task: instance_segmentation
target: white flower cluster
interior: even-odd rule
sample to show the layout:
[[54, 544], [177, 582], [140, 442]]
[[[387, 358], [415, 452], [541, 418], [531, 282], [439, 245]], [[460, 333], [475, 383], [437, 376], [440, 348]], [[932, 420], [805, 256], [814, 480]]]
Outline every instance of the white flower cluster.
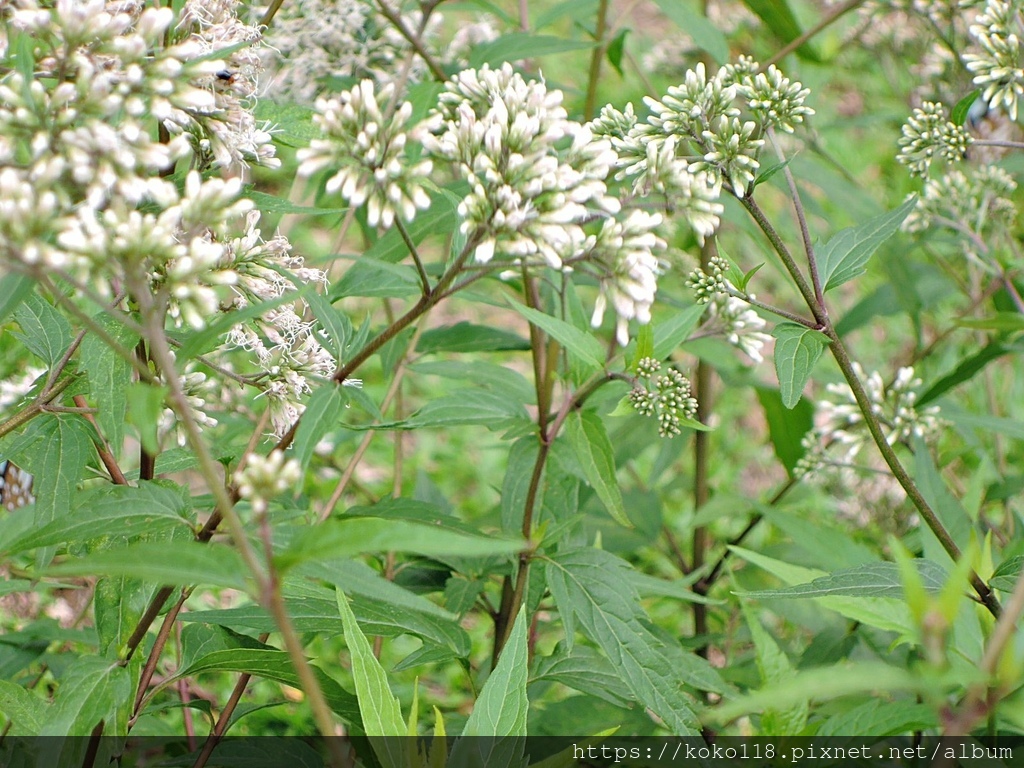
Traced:
[[[278, 97], [300, 104], [313, 104], [326, 85], [353, 80], [372, 79], [378, 87], [395, 82], [411, 49], [398, 30], [377, 10], [376, 3], [363, 0], [290, 0], [283, 4], [266, 33], [265, 45], [259, 50], [272, 81], [268, 89]], [[414, 32], [420, 31], [422, 14], [415, 12], [401, 15], [405, 27]], [[413, 57], [408, 77], [414, 83], [421, 78], [424, 67], [419, 57]], [[436, 28], [439, 17], [432, 17], [420, 36], [428, 40]]]
[[[873, 442], [862, 414], [847, 384], [831, 384], [826, 388], [836, 401], [822, 401], [818, 404], [815, 428], [806, 434], [803, 440], [805, 452], [796, 469], [797, 475], [802, 476], [830, 468], [849, 469], [864, 446]], [[855, 364], [856, 373], [864, 384], [875, 415], [879, 419], [889, 444], [905, 443], [915, 436], [926, 440], [934, 438], [943, 426], [937, 405], [921, 409], [916, 406], [917, 396], [916, 390], [923, 383], [914, 376], [914, 370], [910, 367], [900, 368], [893, 382], [887, 386], [877, 371], [866, 377], [859, 365]]]
[[1017, 207], [1011, 197], [1017, 186], [1010, 174], [994, 165], [969, 169], [965, 172], [957, 169], [948, 171], [941, 176], [927, 180], [916, 207], [903, 224], [904, 229], [911, 232], [923, 231], [931, 226], [948, 227], [959, 235], [964, 252], [969, 260], [988, 270], [994, 266], [989, 256], [999, 237], [1011, 232], [1017, 218]]
[[[764, 330], [768, 322], [758, 314], [747, 301], [735, 296], [718, 294], [712, 299], [709, 305], [708, 319], [703, 327], [705, 331], [723, 335], [730, 344], [736, 347], [757, 363], [763, 362], [762, 348], [772, 339]], [[750, 294], [751, 299], [756, 298]]]
[[[565, 260], [581, 255], [587, 239], [583, 224], [594, 216], [605, 216], [619, 211], [619, 201], [608, 194], [605, 181], [617, 158], [609, 141], [595, 139], [590, 129], [567, 118], [560, 91], [548, 90], [543, 81], [527, 81], [507, 63], [499, 69], [464, 70], [447, 83], [433, 117], [438, 121], [432, 133], [423, 138], [427, 153], [455, 165], [470, 184], [470, 192], [460, 205], [463, 233], [477, 244], [475, 259], [485, 264], [497, 255], [532, 262], [537, 259], [558, 270]], [[560, 147], [567, 138], [571, 142], [567, 150]]]
[[[235, 16], [236, 0], [186, 0], [177, 18], [170, 8], [146, 8], [140, 2], [91, 0], [19, 1], [15, 8], [2, 8], [5, 46], [0, 64], [0, 262], [29, 273], [62, 275], [106, 298], [123, 289], [147, 292], [178, 326], [205, 327], [218, 313], [281, 297], [300, 284], [326, 281], [323, 271], [306, 268], [282, 236], [263, 241], [252, 202], [241, 198], [242, 180], [219, 178], [216, 171], [236, 173], [248, 162], [276, 165], [269, 134], [257, 127], [253, 113], [260, 65], [252, 46], [260, 35]], [[327, 376], [335, 364], [293, 306], [282, 304], [231, 333], [250, 351], [270, 347], [268, 356], [255, 355], [261, 372], [253, 379], [272, 399], [272, 412], [298, 415], [301, 395], [311, 390], [304, 375]], [[208, 405], [208, 393], [215, 389], [201, 371], [189, 369], [184, 382], [194, 405]], [[273, 420], [279, 435], [291, 425], [281, 418]], [[189, 173], [174, 173], [178, 161], [192, 165]], [[200, 426], [216, 423], [203, 417]]]
[[979, 52], [963, 54], [963, 59], [969, 71], [974, 73], [974, 84], [983, 89], [982, 96], [993, 109], [1005, 108], [1013, 121], [1017, 119], [1018, 99], [1024, 92], [1024, 68], [1021, 61], [1021, 27], [1020, 4], [1018, 0], [987, 0], [984, 10], [970, 27], [970, 34], [979, 47]]
[[275, 450], [265, 457], [255, 453], [249, 455], [245, 467], [241, 470], [235, 472], [233, 479], [237, 486], [240, 497], [249, 501], [256, 515], [260, 516], [266, 513], [269, 501], [287, 490], [298, 482], [301, 476], [301, 468], [297, 458], [285, 459], [284, 452]]
[[300, 149], [297, 155], [300, 162], [299, 174], [307, 177], [326, 169], [331, 174], [326, 183], [326, 192], [339, 194], [354, 207], [366, 203], [369, 225], [391, 227], [396, 215], [409, 222], [418, 210], [428, 207], [431, 201], [423, 187], [433, 166], [430, 160], [411, 162], [406, 152], [408, 137], [426, 132], [430, 123], [412, 127], [408, 125], [412, 112], [411, 102], [395, 103], [394, 84], [385, 85], [378, 94], [372, 80], [363, 80], [358, 86], [332, 99], [317, 100], [315, 121], [325, 137], [313, 140], [308, 148]]
[[907, 166], [913, 175], [927, 176], [932, 160], [937, 157], [949, 162], [956, 162], [963, 159], [971, 142], [971, 138], [964, 127], [955, 124], [947, 118], [944, 107], [940, 104], [933, 102], [924, 102], [921, 108], [916, 109], [902, 128], [902, 136], [899, 141], [900, 151], [897, 158], [899, 162]]

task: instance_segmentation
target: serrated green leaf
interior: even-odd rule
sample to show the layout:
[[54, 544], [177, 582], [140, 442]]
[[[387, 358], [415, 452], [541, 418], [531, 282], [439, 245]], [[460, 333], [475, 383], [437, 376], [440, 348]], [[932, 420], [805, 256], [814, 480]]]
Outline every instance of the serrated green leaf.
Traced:
[[67, 543], [76, 543], [107, 536], [120, 536], [127, 537], [160, 531], [182, 526], [190, 528], [191, 522], [187, 515], [191, 507], [181, 489], [168, 487], [159, 482], [142, 482], [139, 487], [125, 486], [101, 486], [79, 493], [70, 512], [45, 525], [7, 542], [0, 542], [0, 551], [10, 553]]
[[989, 581], [989, 585], [993, 588], [1001, 590], [1005, 592], [1012, 592], [1015, 587], [1024, 566], [1024, 555], [1020, 555], [1011, 558], [1000, 564], [993, 573]]
[[245, 568], [239, 556], [233, 549], [220, 545], [178, 541], [162, 542], [142, 542], [94, 553], [53, 566], [48, 571], [54, 575], [90, 575], [127, 576], [168, 585], [183, 585], [203, 584], [246, 590]]
[[725, 64], [729, 59], [729, 47], [725, 36], [704, 16], [692, 9], [681, 0], [656, 0], [657, 4], [663, 13], [683, 31], [690, 35], [696, 45], [702, 50], [710, 54], [717, 64]]
[[316, 446], [328, 432], [337, 427], [347, 399], [345, 388], [332, 381], [328, 381], [317, 389], [309, 399], [296, 433], [295, 442], [295, 455], [304, 471], [307, 468]]
[[[501, 522], [502, 530], [511, 533], [521, 532], [526, 499], [539, 449], [539, 442], [535, 435], [527, 435], [514, 442], [509, 451], [506, 473], [503, 481], [501, 497]], [[537, 497], [533, 508], [538, 509], [542, 506], [543, 484], [538, 488]]]
[[[206, 671], [221, 671], [245, 673], [282, 683], [300, 690], [302, 686], [288, 652], [279, 650], [246, 648], [236, 648], [213, 651], [197, 659], [186, 668], [178, 671], [174, 679], [192, 677]], [[343, 719], [352, 724], [360, 724], [359, 707], [355, 696], [344, 689], [321, 669], [314, 665], [313, 672], [331, 709]]]
[[350, 595], [368, 598], [403, 610], [431, 614], [445, 620], [455, 620], [456, 616], [425, 598], [386, 579], [375, 570], [359, 560], [347, 559], [337, 559], [319, 563], [308, 563], [296, 569], [297, 574], [322, 581], [344, 589]]
[[[892, 562], [876, 562], [834, 572], [805, 583], [782, 589], [762, 590], [738, 594], [753, 599], [783, 599], [821, 597], [839, 595], [855, 597], [903, 597], [903, 586], [898, 565]], [[947, 576], [945, 569], [933, 561], [917, 559], [913, 562], [927, 590], [937, 594], [946, 582]]]
[[314, 528], [302, 528], [278, 557], [279, 567], [286, 568], [303, 562], [350, 557], [358, 554], [390, 551], [414, 553], [429, 557], [443, 555], [474, 557], [511, 554], [523, 549], [522, 540], [504, 539], [480, 534], [469, 535], [418, 523], [369, 517], [347, 517], [340, 519], [332, 519]]
[[367, 254], [358, 258], [333, 287], [331, 293], [331, 301], [336, 301], [342, 298], [355, 296], [381, 298], [401, 298], [422, 292], [421, 281], [416, 271], [410, 266], [372, 258]]
[[818, 729], [816, 736], [829, 738], [847, 736], [851, 734], [868, 737], [881, 737], [903, 735], [915, 732], [931, 730], [939, 726], [937, 715], [933, 707], [910, 700], [887, 701], [882, 699], [872, 699], [850, 709], [839, 712], [826, 719]]
[[[406, 739], [397, 738], [405, 733], [406, 728], [399, 701], [390, 690], [386, 673], [374, 654], [370, 644], [361, 630], [343, 592], [339, 589], [337, 593], [337, 605], [344, 627], [344, 637], [350, 653], [353, 677], [364, 731], [370, 737], [373, 749], [384, 768], [407, 768]], [[392, 737], [384, 739], [376, 739], [372, 737]]]
[[[102, 435], [117, 456], [123, 444], [124, 426], [127, 409], [127, 388], [130, 384], [133, 371], [130, 363], [94, 334], [87, 334], [82, 343], [80, 357], [89, 381], [90, 394], [95, 401], [98, 411], [95, 417]], [[137, 336], [115, 319], [104, 313], [93, 319], [126, 349], [133, 349], [138, 341]]]
[[498, 65], [504, 62], [515, 62], [555, 54], [592, 48], [597, 43], [588, 41], [576, 41], [554, 36], [535, 35], [524, 32], [512, 32], [477, 47], [472, 51], [469, 61], [470, 67], [479, 67], [484, 64]]
[[603, 423], [599, 415], [592, 411], [582, 410], [571, 413], [566, 420], [567, 436], [585, 476], [612, 517], [623, 526], [631, 529], [634, 525], [627, 515], [616, 476], [613, 450]]
[[38, 736], [42, 730], [48, 717], [50, 707], [47, 702], [22, 686], [6, 680], [0, 680], [0, 711], [12, 725], [10, 736]]
[[100, 651], [105, 654], [112, 649], [116, 652], [121, 652], [126, 642], [138, 625], [153, 595], [155, 587], [140, 580], [121, 576], [98, 579], [94, 589], [93, 612]]
[[508, 304], [521, 315], [561, 344], [569, 354], [590, 369], [601, 368], [604, 364], [604, 349], [595, 337], [560, 319], [531, 308], [509, 299]]
[[122, 665], [119, 661], [85, 656], [76, 659], [62, 677], [53, 705], [48, 710], [46, 719], [39, 732], [39, 736], [89, 736], [99, 720], [112, 721], [117, 708], [133, 696], [131, 675], [128, 668]]
[[517, 334], [487, 325], [478, 325], [464, 321], [453, 325], [434, 328], [422, 334], [417, 344], [416, 351], [421, 354], [427, 354], [441, 352], [482, 352], [505, 351], [522, 351], [530, 348], [529, 342]]
[[576, 644], [570, 654], [560, 643], [554, 653], [546, 657], [537, 656], [535, 667], [531, 677], [532, 681], [550, 680], [555, 681], [586, 694], [602, 699], [617, 707], [628, 708], [633, 700], [632, 694], [606, 658], [590, 647]]
[[998, 312], [993, 315], [981, 318], [971, 318], [959, 320], [956, 324], [961, 327], [1002, 332], [1012, 332], [1024, 330], [1024, 316], [1017, 312]]
[[405, 421], [374, 425], [368, 427], [376, 430], [385, 429], [414, 429], [443, 427], [465, 425], [483, 425], [493, 429], [506, 427], [509, 421], [526, 418], [525, 408], [520, 404], [488, 391], [476, 389], [466, 389], [431, 401]]
[[681, 669], [666, 646], [641, 623], [643, 616], [637, 593], [623, 572], [630, 567], [626, 562], [604, 551], [592, 548], [581, 548], [561, 552], [547, 561], [546, 572], [548, 584], [557, 605], [565, 628], [567, 649], [571, 653], [576, 625], [599, 646], [638, 702], [649, 708], [663, 720], [670, 731], [677, 735], [695, 735], [700, 729], [690, 701], [682, 689]]
[[526, 687], [527, 681], [527, 623], [525, 605], [519, 611], [497, 665], [488, 678], [476, 701], [463, 731], [463, 736], [512, 737], [526, 737], [528, 702]]
[[[941, 523], [957, 546], [964, 550], [969, 546], [974, 526], [962, 504], [950, 490], [934, 462], [930, 450], [923, 440], [915, 437], [912, 441], [914, 452], [912, 474], [920, 492], [931, 507]], [[930, 529], [921, 525], [925, 557], [945, 564], [951, 562], [950, 557]]]
[[824, 291], [830, 290], [862, 274], [866, 263], [878, 247], [898, 231], [900, 226], [917, 203], [917, 197], [912, 197], [898, 208], [876, 217], [860, 225], [842, 230], [832, 237], [818, 252], [819, 275]]
[[29, 350], [51, 367], [57, 363], [71, 344], [72, 338], [71, 328], [68, 322], [53, 306], [36, 294], [28, 293], [14, 312], [14, 317], [21, 329], [21, 333], [13, 334], [22, 341]]
[[[472, 381], [477, 385], [491, 390], [507, 398], [525, 404], [532, 404], [535, 400], [535, 387], [522, 374], [505, 366], [478, 360], [471, 361], [451, 360], [418, 362], [410, 366], [410, 369], [423, 374], [438, 376], [460, 382]], [[523, 349], [529, 349], [527, 342]]]
[[774, 355], [775, 366], [780, 386], [779, 391], [785, 408], [794, 408], [800, 399], [804, 387], [816, 363], [829, 342], [829, 338], [820, 332], [792, 322], [783, 322], [775, 326], [771, 334], [776, 340]]
[[305, 147], [312, 139], [321, 137], [321, 131], [313, 122], [314, 110], [306, 106], [278, 103], [269, 98], [260, 98], [256, 104], [255, 115], [258, 121], [268, 121], [274, 125], [273, 138], [278, 143], [293, 147]]

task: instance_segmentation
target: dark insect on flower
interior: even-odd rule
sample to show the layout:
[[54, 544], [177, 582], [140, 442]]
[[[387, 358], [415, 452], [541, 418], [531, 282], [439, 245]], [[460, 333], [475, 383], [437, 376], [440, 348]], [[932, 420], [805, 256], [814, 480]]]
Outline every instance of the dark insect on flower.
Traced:
[[237, 78], [238, 73], [227, 70], [220, 70], [215, 75], [216, 77], [227, 84], [233, 84]]
[[33, 476], [11, 462], [3, 459], [0, 463], [0, 506], [9, 511], [13, 511], [34, 502], [35, 498], [32, 493]]

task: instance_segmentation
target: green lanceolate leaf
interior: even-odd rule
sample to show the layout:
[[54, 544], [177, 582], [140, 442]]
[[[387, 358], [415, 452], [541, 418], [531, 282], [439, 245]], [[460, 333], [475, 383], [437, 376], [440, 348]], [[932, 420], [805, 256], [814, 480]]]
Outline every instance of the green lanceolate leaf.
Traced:
[[0, 711], [12, 726], [10, 730], [10, 736], [36, 736], [40, 734], [49, 715], [50, 706], [44, 699], [20, 685], [15, 684], [5, 680], [0, 680]]
[[383, 768], [407, 768], [406, 739], [396, 738], [405, 733], [406, 727], [399, 702], [390, 689], [385, 671], [374, 654], [370, 644], [361, 630], [343, 592], [339, 589], [337, 593], [337, 605], [344, 627], [344, 634], [351, 658], [352, 671], [363, 727], [368, 737], [392, 737], [383, 739], [372, 739], [371, 743]]
[[509, 299], [508, 304], [521, 315], [561, 344], [569, 354], [591, 369], [598, 369], [604, 365], [604, 349], [595, 337], [560, 319], [513, 301]]
[[709, 54], [719, 64], [725, 64], [729, 58], [729, 48], [727, 40], [720, 30], [713, 25], [705, 16], [689, 6], [682, 0], [656, 0], [657, 4], [663, 13], [670, 19], [682, 30], [690, 35], [697, 46]]
[[862, 274], [866, 263], [880, 245], [894, 235], [916, 204], [915, 196], [896, 209], [876, 217], [858, 226], [842, 230], [832, 237], [818, 252], [819, 276], [824, 290], [828, 291]]
[[488, 678], [475, 703], [463, 731], [463, 738], [456, 742], [451, 753], [450, 765], [517, 766], [522, 765], [527, 731], [527, 714], [528, 710], [527, 681], [528, 662], [526, 609], [524, 605], [520, 610], [497, 665]]
[[109, 723], [114, 719], [116, 710], [133, 695], [130, 670], [115, 660], [92, 657], [82, 657], [75, 660], [62, 677], [53, 706], [49, 710], [39, 736], [89, 736], [96, 724], [103, 720]]
[[41, 359], [49, 366], [55, 365], [61, 358], [72, 342], [72, 332], [68, 322], [53, 306], [36, 294], [29, 293], [23, 297], [20, 306], [14, 311], [14, 317], [21, 329], [21, 333], [15, 334], [31, 352]]
[[592, 48], [597, 43], [585, 41], [575, 41], [553, 36], [541, 35], [533, 35], [521, 32], [514, 32], [502, 36], [488, 43], [478, 46], [470, 56], [470, 66], [478, 67], [484, 64], [496, 65], [506, 61], [513, 62], [536, 57]]
[[600, 416], [592, 411], [581, 410], [571, 413], [566, 420], [568, 438], [588, 482], [592, 486], [611, 516], [622, 525], [631, 528], [633, 525], [626, 513], [621, 492], [615, 476], [614, 452]]
[[791, 409], [795, 407], [801, 396], [804, 387], [815, 365], [829, 341], [827, 335], [794, 322], [784, 322], [777, 325], [771, 333], [776, 340], [774, 355], [775, 366], [780, 386], [779, 392], [784, 406]]
[[[776, 599], [821, 597], [838, 595], [857, 597], [891, 597], [900, 598], [904, 595], [898, 564], [890, 562], [876, 562], [832, 573], [826, 576], [816, 578], [809, 582], [782, 589], [763, 590], [741, 594], [746, 597], [757, 599]], [[947, 576], [945, 569], [935, 562], [917, 559], [914, 563], [926, 589], [937, 594], [946, 582]]]
[[[100, 432], [116, 455], [122, 447], [127, 405], [127, 388], [131, 382], [132, 368], [130, 363], [94, 334], [88, 334], [82, 342], [80, 356], [89, 381], [90, 392], [98, 411], [96, 418]], [[130, 350], [134, 348], [138, 340], [136, 336], [115, 319], [104, 313], [93, 319], [126, 349]]]
[[799, 460], [803, 457], [805, 450], [802, 442], [804, 435], [813, 428], [814, 407], [810, 402], [800, 399], [792, 408], [786, 408], [782, 401], [780, 392], [773, 388], [758, 386], [756, 390], [759, 402], [764, 410], [769, 429], [769, 435], [776, 455], [791, 477]]
[[347, 400], [345, 388], [332, 381], [328, 381], [320, 386], [309, 400], [295, 436], [295, 454], [303, 470], [307, 467], [316, 446], [325, 435], [337, 426]]
[[[794, 670], [788, 658], [772, 637], [765, 629], [749, 605], [745, 603], [741, 607], [755, 646], [758, 667], [761, 675], [762, 681], [766, 686], [784, 681], [793, 674]], [[784, 709], [772, 709], [763, 713], [761, 723], [761, 735], [778, 736], [800, 733], [806, 725], [809, 713], [808, 702], [804, 700]]]

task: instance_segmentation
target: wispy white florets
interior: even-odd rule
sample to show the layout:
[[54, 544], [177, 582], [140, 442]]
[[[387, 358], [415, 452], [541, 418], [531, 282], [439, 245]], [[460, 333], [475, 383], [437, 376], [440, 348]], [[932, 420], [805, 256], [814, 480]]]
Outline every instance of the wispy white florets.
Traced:
[[742, 351], [755, 362], [763, 362], [762, 348], [771, 340], [771, 336], [763, 331], [767, 323], [748, 303], [739, 297], [716, 295], [709, 306], [709, 318], [705, 326], [707, 330], [723, 334], [728, 342]]

